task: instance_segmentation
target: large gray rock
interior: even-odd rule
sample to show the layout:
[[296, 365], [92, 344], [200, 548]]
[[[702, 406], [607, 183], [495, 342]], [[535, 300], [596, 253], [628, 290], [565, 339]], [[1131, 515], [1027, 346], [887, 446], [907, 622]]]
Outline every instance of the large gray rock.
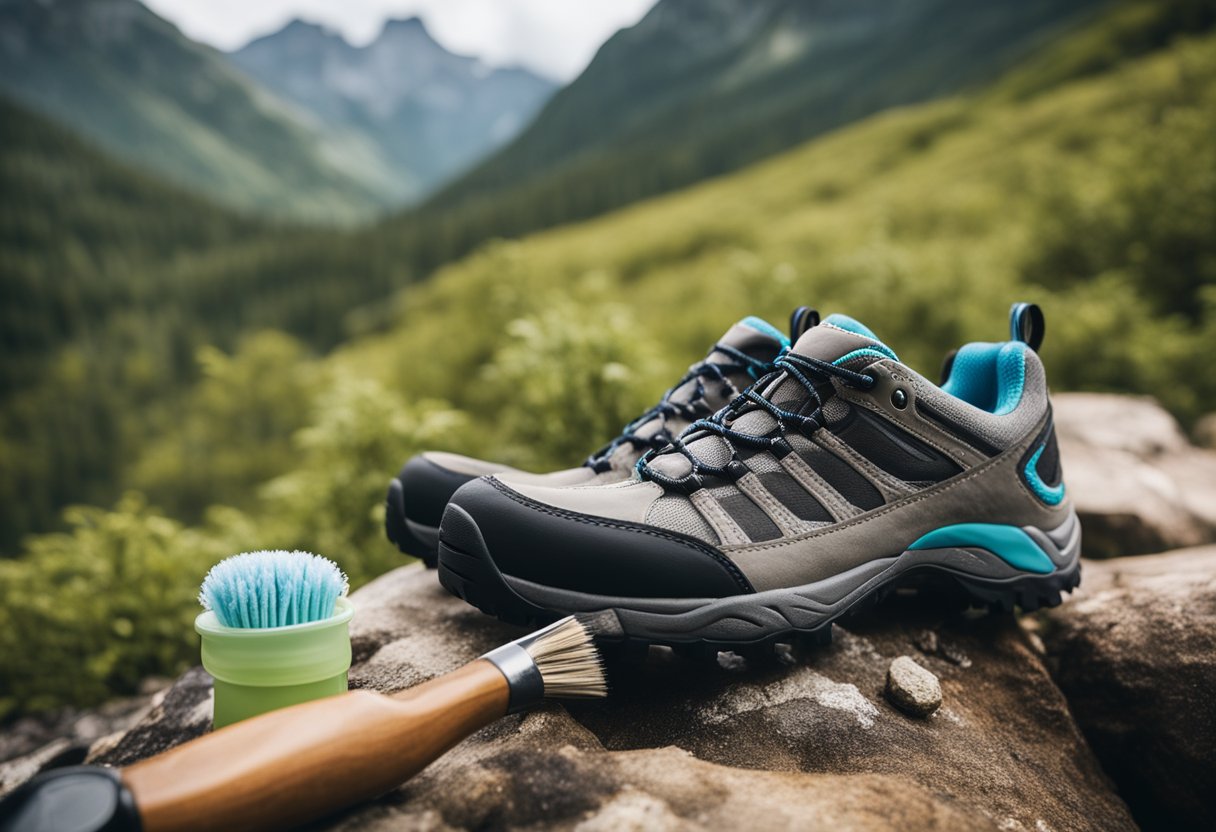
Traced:
[[1099, 558], [1155, 552], [1216, 541], [1216, 451], [1193, 447], [1173, 417], [1152, 399], [1108, 394], [1075, 393], [1054, 395], [1054, 416], [1059, 438], [1065, 481], [1082, 522], [1084, 555]]
[[1216, 829], [1216, 545], [1163, 554], [1086, 563], [1081, 591], [1072, 601], [1043, 615], [1042, 636], [1050, 655], [1055, 677], [1091, 745], [1145, 829]]
[[[550, 704], [533, 713], [509, 717], [469, 738], [413, 780], [386, 796], [318, 826], [349, 830], [512, 828], [628, 829], [793, 828], [997, 830], [1134, 829], [1130, 816], [1094, 759], [1032, 641], [1012, 617], [943, 613], [941, 604], [898, 595], [876, 611], [836, 629], [835, 645], [750, 660], [731, 654], [694, 660], [656, 649], [643, 661], [613, 663], [613, 698], [603, 703]], [[519, 634], [443, 593], [431, 572], [405, 566], [355, 593], [353, 685], [389, 691], [412, 685], [459, 666]], [[205, 731], [211, 696], [205, 675], [195, 670], [182, 678], [137, 727], [95, 750], [94, 761], [124, 765]], [[944, 704], [928, 718], [912, 718], [896, 710], [883, 696], [888, 666], [908, 654], [940, 679]]]

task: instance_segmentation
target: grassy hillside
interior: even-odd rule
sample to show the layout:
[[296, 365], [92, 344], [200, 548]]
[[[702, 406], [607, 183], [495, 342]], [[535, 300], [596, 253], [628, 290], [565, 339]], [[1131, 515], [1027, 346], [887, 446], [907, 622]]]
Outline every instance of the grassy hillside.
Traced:
[[136, 0], [6, 0], [0, 4], [0, 91], [71, 126], [129, 163], [237, 207], [322, 222], [347, 222], [372, 215], [390, 196], [377, 184], [388, 177], [374, 155], [352, 142], [324, 136], [278, 100], [253, 85], [214, 50], [191, 41]]
[[[1027, 75], [987, 93], [887, 113], [727, 178], [585, 223], [486, 248], [403, 295], [401, 321], [395, 333], [353, 345], [336, 359], [346, 373], [378, 367], [381, 379], [393, 389], [420, 391], [477, 410], [479, 365], [501, 347], [513, 320], [547, 321], [547, 308], [584, 307], [587, 326], [596, 326], [598, 304], [620, 307], [635, 332], [661, 347], [653, 357], [672, 371], [692, 358], [728, 321], [750, 312], [780, 319], [798, 302], [851, 313], [872, 324], [906, 358], [932, 375], [946, 350], [967, 339], [1000, 338], [1010, 301], [1036, 298], [1047, 310], [1049, 333], [1043, 353], [1060, 388], [1131, 390], [1155, 394], [1185, 418], [1216, 408], [1216, 376], [1207, 360], [1216, 280], [1216, 144], [1216, 40], [1208, 36], [1180, 42], [1169, 49], [1035, 94], [1011, 94]], [[1031, 70], [1093, 55], [1093, 35], [1088, 32], [1046, 54]], [[548, 464], [575, 461], [544, 451], [519, 452], [525, 461]], [[1103, 45], [1124, 29], [1108, 19], [1100, 32]], [[402, 361], [397, 357], [423, 354], [426, 362]]]
[[[900, 7], [918, 23], [902, 19], [893, 33], [878, 23], [871, 3], [808, 4], [771, 0], [756, 4], [726, 0], [708, 3], [676, 1], [656, 5], [657, 23], [618, 33], [572, 86], [558, 93], [529, 129], [497, 155], [421, 207], [389, 219], [368, 232], [394, 251], [394, 262], [418, 278], [496, 238], [512, 238], [593, 215], [721, 173], [893, 105], [958, 93], [969, 86], [979, 96], [993, 88], [982, 83], [1008, 69], [997, 84], [1013, 97], [1038, 93], [1073, 78], [1092, 74], [1167, 43], [1176, 33], [1209, 31], [1216, 19], [1211, 0], [1113, 0], [1107, 3], [1004, 3], [994, 6], [920, 0]], [[681, 22], [693, 33], [678, 37]], [[924, 27], [923, 38], [908, 35]], [[969, 50], [970, 41], [987, 46]], [[1010, 75], [1021, 80], [1006, 87]]]
[[[262, 333], [203, 351], [200, 382], [169, 405], [121, 410], [122, 432], [143, 425], [150, 436], [128, 446], [126, 482], [140, 489], [110, 507], [65, 512], [65, 533], [31, 536], [19, 557], [0, 566], [0, 715], [100, 699], [154, 672], [170, 672], [197, 656], [189, 627], [197, 584], [208, 565], [227, 552], [256, 548], [305, 548], [331, 555], [360, 583], [401, 561], [383, 537], [379, 507], [386, 479], [405, 456], [431, 446], [464, 451], [540, 468], [575, 463], [649, 401], [732, 321], [752, 312], [780, 321], [796, 303], [849, 312], [870, 324], [905, 360], [932, 376], [946, 350], [965, 340], [1004, 338], [1008, 304], [1017, 298], [1040, 301], [1049, 320], [1044, 354], [1055, 389], [1099, 389], [1154, 394], [1185, 419], [1216, 409], [1216, 234], [1216, 36], [1165, 34], [1144, 40], [1132, 18], [1161, 5], [1128, 4], [1096, 26], [1052, 46], [984, 92], [886, 113], [719, 180], [590, 221], [481, 249], [366, 314], [394, 322], [389, 332], [354, 340], [327, 358], [309, 358], [306, 346], [284, 334]], [[362, 262], [369, 276], [356, 291], [390, 286], [394, 251], [370, 235], [280, 237], [273, 251], [254, 240], [168, 270], [161, 279], [184, 292], [181, 308], [212, 322], [336, 330], [325, 309], [349, 308], [351, 291], [337, 276]], [[55, 365], [66, 396], [93, 370], [67, 360]], [[164, 354], [153, 342], [130, 354], [105, 345], [137, 369]], [[176, 508], [221, 502], [187, 526]], [[69, 353], [77, 362], [98, 340]]]
[[952, 94], [987, 83], [1060, 31], [1083, 20], [1107, 0], [995, 0], [980, 5], [964, 0], [913, 0], [896, 4], [883, 0], [807, 3], [788, 0], [661, 0], [640, 23], [611, 37], [579, 78], [558, 93], [521, 136], [428, 201], [427, 211], [473, 206], [487, 212], [497, 206], [493, 234], [511, 236], [590, 216], [736, 169], [881, 110]]

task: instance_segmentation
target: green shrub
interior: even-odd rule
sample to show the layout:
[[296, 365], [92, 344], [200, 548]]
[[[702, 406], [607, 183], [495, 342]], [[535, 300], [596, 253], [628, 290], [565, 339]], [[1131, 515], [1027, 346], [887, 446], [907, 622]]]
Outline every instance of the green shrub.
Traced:
[[198, 652], [191, 621], [199, 611], [196, 598], [199, 583], [209, 566], [225, 554], [209, 536], [192, 531], [148, 508], [140, 496], [126, 495], [113, 510], [75, 507], [64, 512], [69, 531], [32, 538], [22, 559], [0, 563], [0, 702], [0, 720], [7, 714], [92, 703], [121, 692], [132, 692], [145, 676], [175, 673], [194, 662]]
[[297, 459], [294, 470], [266, 484], [256, 516], [261, 527], [249, 529], [249, 540], [257, 541], [255, 548], [303, 549], [330, 557], [342, 566], [355, 587], [405, 561], [384, 536], [383, 501], [389, 478], [408, 457], [427, 449], [451, 447], [455, 438], [471, 433], [468, 417], [436, 401], [411, 402], [368, 379], [341, 379], [319, 397], [311, 425], [295, 435]]
[[668, 362], [653, 359], [666, 351], [642, 333], [629, 308], [619, 304], [601, 304], [589, 307], [559, 301], [538, 314], [514, 320], [506, 328], [506, 338], [481, 373], [474, 411], [482, 417], [476, 428], [493, 432], [507, 460], [543, 470], [580, 464], [593, 449], [618, 433], [622, 427], [655, 401], [653, 389], [662, 384], [660, 372], [668, 370]]
[[292, 467], [296, 452], [291, 438], [309, 422], [312, 397], [324, 385], [325, 370], [319, 362], [308, 359], [303, 343], [282, 333], [265, 330], [243, 339], [231, 356], [212, 346], [199, 350], [197, 357], [203, 378], [182, 401], [174, 404], [163, 418], [169, 423], [143, 449], [130, 474], [131, 486], [148, 494], [173, 517], [188, 521], [197, 520], [205, 507], [220, 501], [244, 506], [266, 480]]

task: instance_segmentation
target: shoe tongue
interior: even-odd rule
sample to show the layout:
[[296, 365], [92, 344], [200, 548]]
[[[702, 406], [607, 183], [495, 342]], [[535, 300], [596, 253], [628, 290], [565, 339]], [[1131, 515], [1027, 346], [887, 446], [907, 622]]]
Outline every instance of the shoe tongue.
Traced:
[[852, 318], [839, 314], [829, 315], [820, 325], [809, 329], [790, 350], [795, 353], [808, 357], [845, 366], [851, 369], [859, 369], [875, 361], [887, 358], [898, 361], [896, 354], [878, 339], [870, 329]]
[[789, 346], [789, 339], [776, 327], [757, 317], [749, 316], [735, 324], [719, 339], [718, 343], [738, 349], [755, 358], [766, 361], [772, 361], [783, 348]]
[[[733, 325], [716, 343], [734, 348], [753, 358], [770, 364], [789, 344], [789, 339], [774, 326], [759, 318], [750, 316]], [[724, 388], [722, 383], [709, 378], [693, 379], [689, 380], [672, 392], [669, 401], [680, 404], [690, 403], [700, 382], [706, 392], [705, 403], [708, 413], [714, 412], [733, 398], [733, 391]], [[610, 460], [614, 467], [631, 468], [641, 452], [626, 444], [619, 447]], [[726, 375], [739, 392], [749, 386], [756, 377], [744, 370], [739, 370]], [[740, 359], [715, 349], [695, 367], [706, 362], [728, 365], [737, 365]], [[645, 423], [635, 426], [635, 433], [644, 437], [652, 436], [663, 427], [663, 419], [655, 417]], [[668, 427], [679, 427], [670, 418]]]
[[[733, 325], [716, 344], [728, 346], [738, 350], [753, 358], [766, 362], [772, 362], [789, 343], [788, 339], [777, 329], [762, 319], [753, 316], [744, 319]], [[693, 379], [683, 385], [672, 393], [671, 401], [681, 403], [689, 401], [697, 387], [697, 380]], [[715, 350], [694, 367], [706, 362], [731, 365], [740, 363], [737, 358], [721, 351]], [[742, 392], [755, 378], [743, 370], [727, 375], [732, 383]], [[710, 402], [714, 411], [726, 400], [716, 403]], [[707, 387], [712, 386], [702, 380]]]

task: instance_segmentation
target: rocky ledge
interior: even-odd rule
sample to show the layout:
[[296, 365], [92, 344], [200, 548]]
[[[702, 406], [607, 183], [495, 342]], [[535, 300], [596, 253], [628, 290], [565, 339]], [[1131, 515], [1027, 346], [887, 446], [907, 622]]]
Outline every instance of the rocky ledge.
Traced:
[[[750, 828], [1077, 830], [1215, 828], [1212, 794], [1216, 765], [1216, 547], [1085, 563], [1082, 591], [1061, 607], [1028, 617], [965, 609], [948, 596], [899, 592], [880, 605], [835, 627], [833, 645], [754, 655], [689, 656], [653, 648], [645, 656], [619, 657], [611, 664], [612, 699], [599, 703], [550, 704], [531, 714], [512, 716], [471, 737], [413, 780], [378, 800], [317, 823], [316, 829], [363, 830], [508, 828], [647, 829]], [[1150, 402], [1105, 396], [1059, 396], [1057, 412], [1066, 477], [1083, 518], [1090, 555], [1105, 556], [1216, 540], [1216, 454], [1191, 449], [1172, 420]], [[393, 692], [441, 674], [520, 634], [445, 594], [432, 574], [415, 565], [393, 571], [355, 593], [353, 686]], [[0, 794], [45, 767], [83, 760], [122, 766], [199, 735], [210, 726], [210, 679], [196, 668], [159, 693], [58, 724], [49, 736], [9, 731], [0, 760]]]
[[1053, 674], [1086, 738], [1145, 829], [1216, 829], [1216, 615], [1216, 545], [1151, 556], [1124, 558], [1086, 564], [1082, 588], [1072, 601], [1042, 615], [1041, 632]]
[[1082, 523], [1084, 556], [1102, 558], [1140, 554], [1216, 542], [1216, 451], [1192, 446], [1176, 420], [1152, 399], [1106, 394], [1074, 393], [1054, 396], [1054, 415], [1066, 484]]
[[[1068, 704], [1050, 675], [1036, 640], [1010, 615], [943, 612], [942, 598], [899, 595], [836, 631], [832, 646], [783, 651], [764, 657], [683, 657], [661, 649], [612, 664], [613, 698], [603, 703], [553, 704], [531, 714], [509, 717], [469, 739], [404, 787], [322, 826], [337, 829], [459, 829], [544, 826], [595, 828], [745, 828], [761, 817], [768, 828], [797, 828], [812, 821], [826, 828], [1055, 829], [1133, 829], [1133, 821], [1073, 720]], [[413, 565], [391, 572], [354, 594], [352, 685], [393, 692], [452, 669], [520, 634], [445, 594], [432, 573]], [[129, 732], [94, 743], [88, 760], [122, 766], [202, 733], [210, 716], [210, 689], [205, 673], [186, 673]], [[893, 659], [909, 655], [941, 684], [942, 705], [928, 718], [906, 715], [883, 696]], [[14, 762], [19, 778], [38, 767]]]

